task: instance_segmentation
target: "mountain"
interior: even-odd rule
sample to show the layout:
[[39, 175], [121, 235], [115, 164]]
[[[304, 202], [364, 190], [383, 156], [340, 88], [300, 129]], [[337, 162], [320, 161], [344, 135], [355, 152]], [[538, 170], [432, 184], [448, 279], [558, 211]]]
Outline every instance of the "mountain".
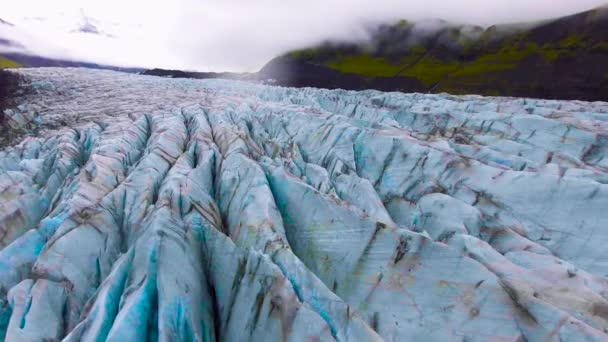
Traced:
[[0, 52], [0, 68], [32, 67], [77, 67], [112, 70], [133, 73], [138, 73], [146, 70], [142, 68], [125, 67], [106, 65], [82, 61], [77, 61], [61, 59], [51, 58], [25, 53], [13, 52]]
[[100, 22], [97, 20], [88, 16], [81, 9], [80, 17], [80, 21], [77, 28], [71, 32], [76, 32], [95, 35], [99, 35], [104, 36], [110, 38], [114, 38], [113, 35], [105, 32], [99, 28]]
[[98, 34], [102, 34], [98, 27], [95, 24], [93, 20], [89, 18], [84, 15], [82, 15], [82, 21], [77, 31], [83, 33]]
[[18, 70], [33, 90], [18, 99], [19, 106], [5, 111], [7, 126], [25, 131], [24, 141], [0, 150], [0, 341], [588, 341], [608, 341], [608, 121], [608, 103], [493, 97], [285, 88], [227, 80], [173, 79], [89, 69], [34, 68]]
[[[88, 61], [73, 60], [43, 56], [35, 53], [23, 42], [18, 41], [14, 33], [10, 34], [3, 32], [5, 36], [0, 35], [0, 68], [35, 67], [80, 67], [113, 70], [127, 72], [141, 72], [145, 70], [141, 68], [123, 67], [87, 62]], [[82, 22], [76, 31], [81, 33], [92, 34], [97, 34], [112, 37], [110, 35], [98, 30], [94, 23], [96, 21], [83, 15], [82, 16]], [[0, 25], [8, 26], [12, 30], [19, 30], [19, 27], [0, 19]]]
[[263, 67], [259, 74], [261, 79], [275, 79], [278, 84], [298, 87], [307, 86], [328, 88], [361, 89], [369, 88], [390, 91], [493, 95], [567, 99], [608, 100], [608, 6], [578, 14], [538, 23], [492, 26], [485, 29], [475, 26], [455, 25], [440, 21], [413, 23], [402, 21], [393, 25], [383, 25], [373, 31], [369, 41], [346, 43], [326, 43], [316, 47], [294, 51], [276, 58]]
[[14, 26], [13, 24], [4, 20], [0, 18], [0, 25], [13, 26]]

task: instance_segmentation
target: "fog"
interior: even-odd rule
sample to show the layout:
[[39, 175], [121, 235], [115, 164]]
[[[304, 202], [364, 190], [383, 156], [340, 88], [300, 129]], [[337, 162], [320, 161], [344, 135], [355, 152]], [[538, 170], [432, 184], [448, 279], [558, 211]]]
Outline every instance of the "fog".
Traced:
[[24, 44], [30, 51], [47, 56], [84, 60], [115, 65], [171, 68], [204, 71], [255, 71], [272, 58], [291, 49], [309, 46], [325, 40], [344, 40], [365, 38], [366, 25], [403, 19], [414, 21], [439, 18], [450, 22], [485, 26], [503, 23], [536, 21], [571, 14], [606, 4], [606, 0], [428, 0], [421, 1], [393, 0], [364, 1], [360, 0], [256, 0], [177, 0], [173, 1], [117, 0], [20, 0], [3, 9], [1, 18], [16, 25], [14, 28], [0, 27], [0, 38], [12, 38]]

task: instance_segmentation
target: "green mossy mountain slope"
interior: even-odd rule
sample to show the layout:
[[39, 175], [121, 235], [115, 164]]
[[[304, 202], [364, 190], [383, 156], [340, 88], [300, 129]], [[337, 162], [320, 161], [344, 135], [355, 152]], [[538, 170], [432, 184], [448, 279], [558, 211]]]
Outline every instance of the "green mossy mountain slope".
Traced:
[[432, 23], [439, 29], [422, 31], [419, 25], [403, 20], [393, 25], [385, 25], [378, 28], [367, 42], [340, 44], [326, 43], [320, 46], [290, 52], [273, 60], [259, 72], [264, 77], [273, 78], [280, 84], [292, 86], [310, 86], [330, 88], [361, 89], [370, 88], [411, 92], [447, 92], [455, 94], [474, 94], [593, 100], [608, 100], [608, 6], [575, 15], [534, 24], [492, 26], [486, 29], [474, 26], [452, 25], [444, 22]]
[[20, 64], [7, 58], [0, 56], [0, 69], [9, 68], [14, 68], [19, 67], [22, 65]]

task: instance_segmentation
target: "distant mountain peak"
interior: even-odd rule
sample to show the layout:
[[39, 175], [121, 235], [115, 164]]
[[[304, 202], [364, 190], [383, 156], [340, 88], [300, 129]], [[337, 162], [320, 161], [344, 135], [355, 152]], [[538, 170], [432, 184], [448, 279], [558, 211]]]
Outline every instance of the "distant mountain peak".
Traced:
[[113, 38], [114, 36], [105, 32], [98, 27], [99, 23], [97, 20], [92, 18], [88, 16], [81, 9], [81, 16], [80, 23], [78, 29], [74, 30], [75, 32], [98, 35]]
[[84, 21], [86, 22], [82, 24], [78, 30], [78, 31], [83, 33], [100, 34], [100, 32], [98, 28], [93, 24], [89, 21]]
[[0, 47], [18, 48], [22, 49], [26, 48], [20, 43], [9, 39], [1, 38], [0, 39]]
[[13, 26], [15, 25], [11, 23], [4, 20], [0, 18], [0, 24], [9, 26]]

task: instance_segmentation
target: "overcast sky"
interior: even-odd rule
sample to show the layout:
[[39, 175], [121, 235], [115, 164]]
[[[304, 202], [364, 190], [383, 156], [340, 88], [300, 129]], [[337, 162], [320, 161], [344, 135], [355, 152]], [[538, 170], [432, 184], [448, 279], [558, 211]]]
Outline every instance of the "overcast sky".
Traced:
[[[58, 57], [90, 60], [103, 63], [148, 67], [158, 67], [208, 71], [255, 71], [271, 58], [290, 49], [311, 45], [326, 39], [360, 38], [364, 36], [363, 23], [395, 20], [401, 18], [416, 20], [439, 18], [454, 22], [487, 26], [495, 23], [522, 22], [563, 16], [606, 4], [607, 0], [326, 0], [54, 0], [17, 0], [2, 8], [1, 18], [18, 26], [0, 29], [0, 37], [10, 35], [19, 39], [35, 52]], [[99, 29], [100, 34], [83, 33], [77, 31], [85, 22], [85, 16]]]

